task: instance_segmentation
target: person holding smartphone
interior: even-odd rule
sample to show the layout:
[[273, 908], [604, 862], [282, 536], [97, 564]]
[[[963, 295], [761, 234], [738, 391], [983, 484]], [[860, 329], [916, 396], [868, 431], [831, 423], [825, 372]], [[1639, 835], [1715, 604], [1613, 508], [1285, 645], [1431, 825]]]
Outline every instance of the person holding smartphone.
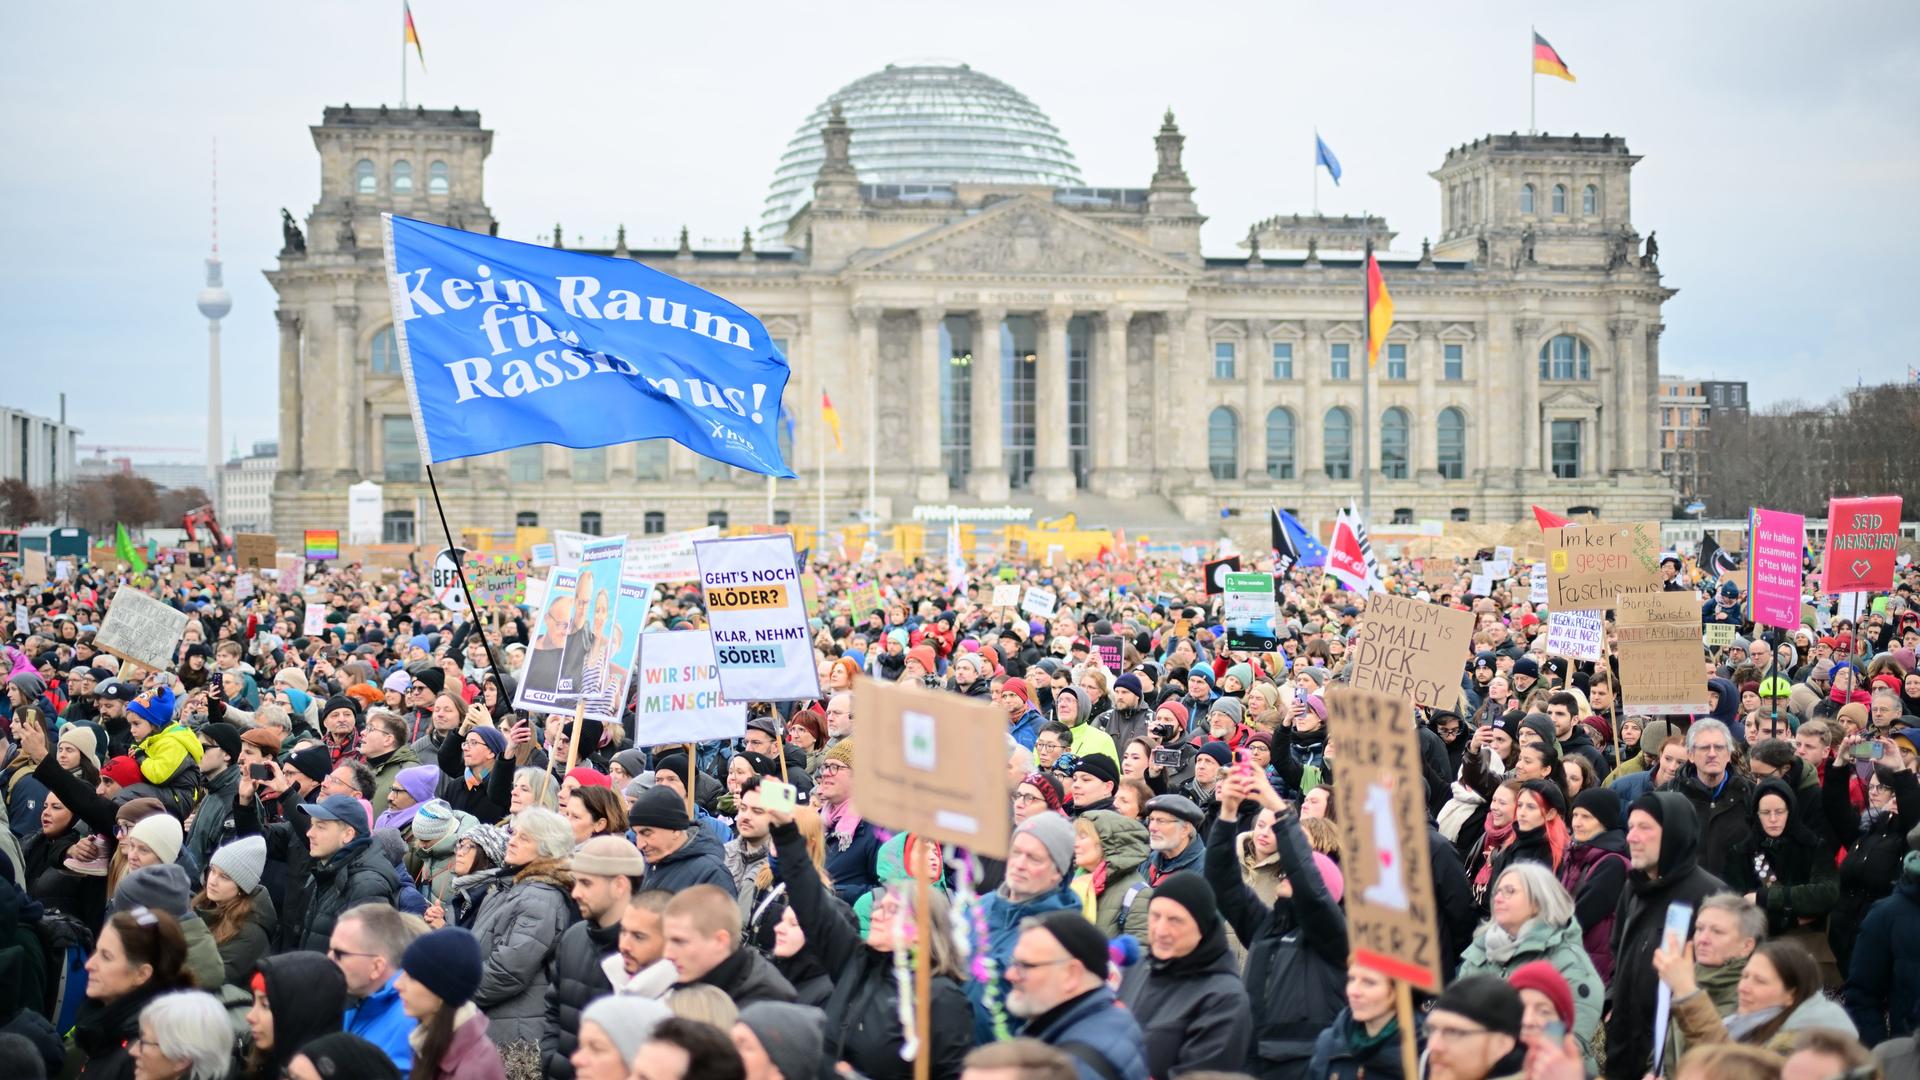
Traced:
[[[1840, 894], [1829, 917], [1829, 939], [1839, 971], [1848, 972], [1859, 929], [1871, 905], [1892, 893], [1907, 848], [1906, 835], [1920, 823], [1920, 785], [1907, 757], [1892, 740], [1873, 740], [1854, 733], [1841, 740], [1823, 777], [1822, 792], [1828, 827], [1845, 852], [1840, 864]], [[1862, 767], [1868, 772], [1865, 812], [1856, 812], [1850, 798], [1852, 779]]]

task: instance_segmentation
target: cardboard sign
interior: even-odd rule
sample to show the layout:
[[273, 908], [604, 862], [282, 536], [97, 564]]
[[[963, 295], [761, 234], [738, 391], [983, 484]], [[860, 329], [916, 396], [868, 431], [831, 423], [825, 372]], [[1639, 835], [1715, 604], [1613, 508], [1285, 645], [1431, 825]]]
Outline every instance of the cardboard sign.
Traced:
[[305, 558], [311, 561], [338, 560], [340, 551], [340, 539], [338, 530], [305, 530], [303, 534], [303, 553]]
[[634, 745], [653, 746], [744, 737], [747, 716], [745, 702], [729, 702], [723, 695], [716, 666], [713, 634], [707, 630], [644, 633], [639, 635], [634, 684], [636, 715]]
[[1829, 593], [1882, 592], [1891, 590], [1896, 562], [1898, 534], [1902, 501], [1898, 495], [1866, 498], [1836, 498], [1830, 500], [1827, 542], [1823, 559], [1824, 591]]
[[854, 710], [860, 721], [860, 810], [864, 817], [895, 832], [910, 832], [967, 848], [982, 858], [1006, 858], [1012, 824], [1004, 754], [980, 752], [982, 747], [1002, 745], [1007, 734], [1005, 713], [983, 701], [876, 679], [860, 679], [854, 683]]
[[1738, 635], [1738, 627], [1730, 623], [1713, 623], [1704, 625], [1703, 640], [1708, 647], [1725, 647], [1731, 645]]
[[1616, 593], [1659, 590], [1662, 586], [1660, 571], [1660, 531], [1656, 522], [1627, 524], [1575, 525], [1547, 530], [1549, 610], [1603, 610], [1613, 606]]
[[1699, 601], [1691, 591], [1619, 593], [1616, 603], [1616, 634], [1622, 684], [1622, 701], [1626, 715], [1653, 715], [1704, 712], [1708, 710]]
[[292, 594], [297, 592], [303, 583], [305, 561], [301, 556], [292, 554], [279, 554], [274, 557], [277, 577], [277, 591], [283, 594]]
[[1802, 600], [1803, 571], [1804, 517], [1798, 514], [1754, 508], [1750, 514], [1751, 556], [1748, 560], [1750, 615], [1755, 624], [1791, 629], [1798, 627]]
[[328, 608], [325, 604], [310, 602], [305, 605], [303, 625], [303, 632], [306, 636], [313, 637], [326, 633]]
[[31, 550], [21, 552], [23, 574], [25, 583], [29, 585], [42, 585], [47, 583], [49, 576], [49, 560], [45, 553]]
[[517, 604], [523, 603], [529, 568], [529, 561], [511, 553], [483, 553], [467, 551], [464, 556], [463, 568], [475, 602], [483, 607], [502, 602]]
[[1117, 635], [1095, 635], [1090, 639], [1095, 652], [1104, 667], [1116, 677], [1124, 672], [1124, 652], [1123, 639]]
[[236, 565], [241, 570], [274, 568], [277, 545], [276, 537], [271, 534], [241, 533], [235, 535], [234, 542]]
[[[1430, 707], [1451, 708], [1456, 699], [1470, 651], [1474, 616], [1469, 612], [1391, 594], [1370, 595], [1350, 652], [1353, 663], [1353, 685], [1369, 692], [1405, 698]], [[1342, 761], [1342, 778], [1344, 783], [1346, 762]]]
[[519, 676], [514, 708], [551, 713], [568, 713], [600, 693], [613, 649], [614, 621], [626, 537], [595, 538], [584, 547], [578, 570], [556, 571], [534, 625], [534, 638]]
[[244, 600], [252, 598], [256, 594], [257, 584], [254, 575], [250, 573], [242, 573], [236, 576], [234, 584], [234, 595], [236, 600]]
[[1057, 605], [1057, 598], [1053, 590], [1037, 586], [1031, 586], [1026, 589], [1021, 604], [1021, 610], [1027, 614], [1042, 619], [1052, 618]]
[[1274, 579], [1271, 573], [1236, 573], [1225, 574], [1223, 601], [1226, 647], [1230, 650], [1270, 652], [1278, 648], [1277, 623], [1278, 604], [1274, 594]]
[[1220, 595], [1226, 591], [1226, 575], [1239, 571], [1241, 567], [1240, 556], [1235, 555], [1206, 562], [1203, 569], [1203, 578], [1205, 585], [1205, 594], [1209, 596]]
[[1434, 993], [1441, 987], [1440, 949], [1435, 917], [1424, 785], [1420, 782], [1418, 745], [1412, 705], [1405, 696], [1334, 685], [1326, 694], [1331, 757], [1339, 761], [1340, 781], [1334, 795], [1341, 832], [1346, 911], [1353, 962]]
[[653, 584], [696, 581], [700, 575], [694, 548], [696, 542], [719, 538], [718, 526], [707, 527], [664, 535], [629, 538], [622, 580]]
[[1604, 641], [1604, 608], [1584, 611], [1552, 611], [1548, 615], [1546, 649], [1548, 655], [1593, 662], [1599, 662]]
[[1014, 608], [1020, 603], [1020, 587], [1016, 584], [999, 584], [994, 586], [992, 597], [992, 606], [996, 608]]
[[791, 535], [783, 533], [696, 542], [695, 548], [721, 686], [728, 699], [743, 701], [777, 701], [810, 700], [822, 697]]
[[167, 670], [173, 662], [176, 650], [189, 619], [185, 612], [178, 611], [144, 592], [130, 587], [121, 587], [115, 592], [95, 639], [96, 647], [155, 671]]

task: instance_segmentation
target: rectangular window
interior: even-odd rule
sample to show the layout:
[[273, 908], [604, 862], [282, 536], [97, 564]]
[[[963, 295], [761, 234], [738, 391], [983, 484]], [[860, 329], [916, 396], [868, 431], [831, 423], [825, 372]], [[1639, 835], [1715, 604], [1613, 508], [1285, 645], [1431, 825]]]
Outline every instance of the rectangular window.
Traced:
[[1214, 346], [1214, 377], [1220, 379], [1231, 379], [1235, 377], [1236, 355], [1236, 345], [1231, 342], [1216, 342]]
[[1386, 378], [1390, 380], [1398, 380], [1403, 381], [1407, 379], [1407, 361], [1406, 346], [1402, 344], [1388, 344], [1385, 349], [1386, 353]]
[[601, 483], [606, 480], [607, 466], [606, 448], [600, 447], [589, 449], [577, 449], [572, 452], [572, 476], [575, 483]]
[[1414, 512], [1412, 508], [1395, 508], [1392, 512], [1391, 524], [1402, 525], [1410, 525], [1414, 523]]
[[636, 478], [640, 480], [667, 480], [669, 466], [668, 441], [663, 439], [654, 439], [634, 443]]
[[603, 523], [602, 513], [595, 511], [583, 511], [580, 515], [580, 526], [579, 531], [587, 535], [598, 536], [602, 535]]
[[1577, 420], [1554, 420], [1551, 424], [1551, 466], [1554, 477], [1561, 479], [1577, 479], [1580, 474], [1581, 448], [1581, 422]]
[[707, 526], [723, 529], [729, 528], [729, 516], [726, 510], [712, 510], [707, 515]]
[[382, 543], [393, 544], [411, 544], [415, 542], [416, 528], [414, 514], [411, 510], [385, 511], [382, 522]]
[[663, 535], [666, 531], [666, 520], [664, 512], [656, 511], [646, 511], [643, 516], [643, 535]]
[[1330, 378], [1337, 380], [1346, 380], [1350, 378], [1350, 345], [1343, 343], [1335, 343], [1330, 346]]
[[381, 420], [383, 475], [387, 481], [418, 481], [422, 478], [418, 443], [411, 418], [387, 416]]
[[520, 511], [515, 514], [515, 527], [537, 528], [539, 523], [538, 513], [531, 511]]
[[1457, 522], [1469, 522], [1471, 518], [1470, 508], [1464, 507], [1455, 507], [1450, 510], [1450, 520]]
[[1448, 381], [1461, 381], [1464, 377], [1464, 346], [1459, 344], [1449, 344], [1444, 346], [1444, 359], [1443, 380]]
[[1277, 379], [1293, 379], [1293, 345], [1289, 343], [1275, 343], [1272, 347], [1272, 378]]
[[541, 444], [514, 448], [509, 451], [508, 472], [510, 481], [517, 483], [537, 483], [543, 479], [543, 469], [542, 464], [543, 448]]

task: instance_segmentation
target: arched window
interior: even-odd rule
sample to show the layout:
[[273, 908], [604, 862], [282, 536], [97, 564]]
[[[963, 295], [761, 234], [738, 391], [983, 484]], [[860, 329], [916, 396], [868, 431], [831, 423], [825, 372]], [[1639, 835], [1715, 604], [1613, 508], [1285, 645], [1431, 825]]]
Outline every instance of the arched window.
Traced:
[[1582, 195], [1582, 213], [1587, 216], [1593, 216], [1597, 214], [1597, 189], [1595, 185], [1589, 184], [1584, 187]]
[[1214, 480], [1236, 480], [1238, 473], [1237, 453], [1238, 447], [1238, 428], [1237, 417], [1231, 408], [1223, 406], [1213, 410], [1208, 420], [1208, 453], [1209, 467]]
[[1353, 474], [1352, 447], [1352, 418], [1344, 408], [1336, 407], [1328, 410], [1323, 423], [1324, 466], [1326, 475], [1333, 479], [1351, 479]]
[[1563, 185], [1557, 184], [1552, 187], [1551, 200], [1552, 213], [1558, 215], [1567, 213], [1567, 188]]
[[376, 168], [373, 162], [367, 159], [362, 159], [356, 163], [354, 172], [356, 192], [362, 194], [373, 194], [377, 192], [377, 183]]
[[1382, 416], [1381, 429], [1381, 459], [1383, 476], [1389, 479], [1406, 479], [1409, 474], [1410, 440], [1410, 419], [1405, 410], [1396, 407], [1386, 410]]
[[1291, 480], [1295, 478], [1295, 427], [1293, 414], [1285, 407], [1276, 407], [1269, 412], [1266, 421], [1266, 473], [1270, 478]]
[[413, 192], [413, 171], [410, 162], [405, 160], [400, 160], [393, 163], [392, 170], [391, 189], [396, 194], [409, 193]]
[[1521, 190], [1520, 197], [1520, 213], [1525, 214], [1531, 214], [1535, 212], [1535, 190], [1532, 184], [1524, 184]]
[[1465, 445], [1465, 417], [1458, 408], [1449, 407], [1442, 410], [1436, 419], [1436, 431], [1438, 470], [1442, 478], [1455, 480], [1462, 479], [1464, 475]]
[[400, 361], [397, 346], [397, 340], [394, 329], [390, 326], [376, 334], [371, 343], [370, 368], [374, 374], [400, 374]]
[[435, 195], [445, 195], [449, 193], [450, 188], [449, 167], [444, 161], [433, 161], [429, 167], [428, 193]]
[[1540, 379], [1554, 381], [1587, 380], [1591, 379], [1591, 364], [1590, 349], [1586, 342], [1571, 335], [1558, 335], [1542, 346], [1539, 355]]

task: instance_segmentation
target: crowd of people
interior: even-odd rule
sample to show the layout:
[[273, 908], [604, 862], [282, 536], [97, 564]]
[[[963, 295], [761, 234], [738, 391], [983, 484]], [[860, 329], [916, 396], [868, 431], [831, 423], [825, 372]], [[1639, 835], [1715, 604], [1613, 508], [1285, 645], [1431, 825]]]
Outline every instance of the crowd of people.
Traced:
[[[817, 562], [819, 700], [750, 703], [741, 739], [655, 747], [643, 726], [516, 712], [510, 704], [531, 637], [526, 608], [444, 609], [415, 573], [315, 563], [288, 592], [247, 581], [223, 558], [146, 573], [84, 564], [44, 585], [10, 575], [0, 777], [10, 829], [0, 830], [0, 1076], [479, 1080], [808, 1080], [833, 1076], [991, 1080], [1138, 1080], [1242, 1074], [1269, 1080], [1416, 1080], [1464, 1079], [1907, 1080], [1920, 1076], [1920, 618], [1913, 565], [1856, 620], [1815, 596], [1792, 632], [1752, 624], [1739, 585], [1667, 560], [1668, 589], [1699, 589], [1705, 624], [1732, 623], [1732, 643], [1701, 648], [1708, 710], [1643, 717], [1630, 708], [1617, 667], [1551, 656], [1523, 574], [1478, 596], [1466, 560], [1386, 560], [1387, 589], [1474, 614], [1453, 706], [1414, 710], [1444, 985], [1404, 1013], [1395, 981], [1351, 959], [1327, 694], [1345, 680], [1364, 600], [1302, 567], [1280, 575], [1277, 651], [1228, 649], [1219, 606], [1190, 564], [1133, 556], [1056, 566], [1010, 558], [992, 569], [1057, 591], [1059, 610], [1042, 620], [990, 604], [999, 573], [951, 590], [944, 565]], [[1008, 855], [992, 860], [863, 818], [857, 684], [867, 678], [915, 684], [985, 702], [1005, 715], [1007, 799]], [[189, 616], [172, 662], [155, 671], [97, 648], [96, 634], [115, 589], [138, 587]], [[656, 588], [648, 633], [704, 627], [698, 586]], [[871, 580], [882, 605], [854, 611], [848, 597]], [[1094, 637], [1121, 640], [1117, 667], [1102, 659]]]

